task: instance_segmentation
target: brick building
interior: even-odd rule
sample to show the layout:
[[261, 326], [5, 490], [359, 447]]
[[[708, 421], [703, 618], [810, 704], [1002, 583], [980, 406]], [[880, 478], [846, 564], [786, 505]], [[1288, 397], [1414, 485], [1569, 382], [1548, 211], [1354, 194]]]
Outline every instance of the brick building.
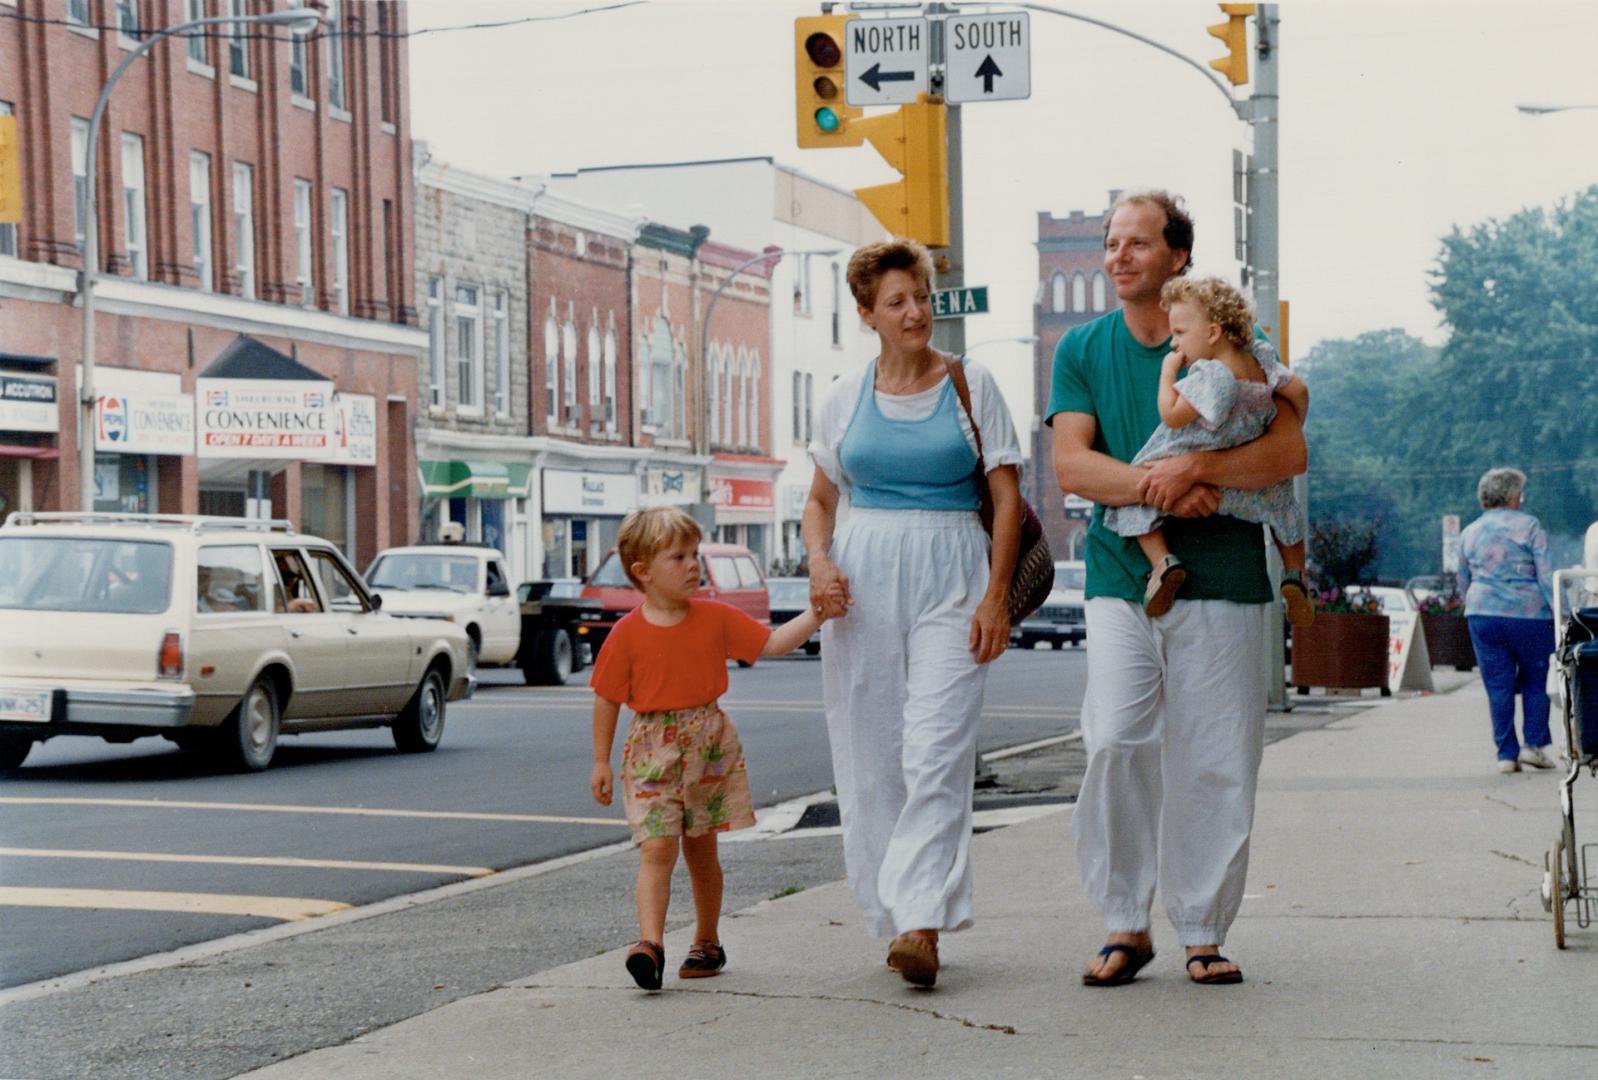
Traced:
[[[0, 22], [0, 110], [17, 114], [24, 176], [24, 221], [0, 242], [0, 378], [25, 386], [34, 406], [49, 395], [55, 410], [0, 408], [0, 495], [10, 507], [76, 508], [80, 501], [76, 438], [81, 322], [77, 301], [86, 183], [96, 183], [101, 264], [96, 290], [97, 508], [136, 511], [271, 514], [336, 540], [358, 561], [416, 534], [415, 460], [410, 437], [424, 335], [416, 329], [411, 252], [412, 191], [405, 49], [403, 5], [326, 2], [330, 26], [305, 40], [244, 26], [160, 40], [128, 68], [112, 94], [100, 128], [95, 177], [86, 177], [88, 121], [106, 77], [154, 29], [223, 12], [222, 0], [69, 0], [19, 0]], [[236, 379], [239, 369], [278, 383], [266, 389], [286, 400], [300, 394], [293, 423], [310, 437], [239, 440], [224, 429], [240, 421], [239, 402], [261, 387], [206, 383], [216, 399], [200, 398], [197, 379]], [[237, 8], [256, 14], [289, 4], [251, 0]]]
[[[1052, 466], [1052, 428], [1041, 422], [1048, 403], [1055, 348], [1066, 330], [1096, 318], [1120, 305], [1103, 268], [1105, 212], [1093, 215], [1074, 211], [1060, 219], [1045, 211], [1038, 214], [1039, 283], [1034, 306], [1035, 332], [1038, 338], [1034, 361], [1034, 399], [1037, 411], [1032, 421], [1028, 496], [1041, 517], [1049, 543], [1058, 558], [1078, 558], [1087, 523], [1088, 505], [1075, 499], [1069, 507], [1058, 486]], [[1120, 192], [1111, 192], [1109, 201], [1112, 205]]]

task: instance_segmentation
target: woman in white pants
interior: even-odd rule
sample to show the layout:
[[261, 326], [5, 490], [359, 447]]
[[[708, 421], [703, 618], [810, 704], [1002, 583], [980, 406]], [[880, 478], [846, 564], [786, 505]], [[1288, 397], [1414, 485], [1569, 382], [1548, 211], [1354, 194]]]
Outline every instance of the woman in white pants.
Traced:
[[[994, 507], [993, 542], [980, 524], [977, 439], [949, 375], [947, 358], [931, 347], [930, 255], [919, 243], [898, 239], [862, 247], [851, 259], [846, 276], [862, 317], [880, 336], [880, 355], [862, 373], [836, 381], [820, 411], [811, 452], [817, 467], [803, 522], [814, 606], [844, 615], [822, 628], [825, 701], [849, 878], [871, 934], [892, 939], [887, 963], [912, 985], [932, 986], [938, 973], [938, 933], [972, 924], [969, 848], [976, 741], [987, 664], [1004, 652], [1009, 634], [1006, 596], [1020, 539], [1020, 452], [1011, 418], [989, 372], [973, 364], [965, 367]], [[850, 506], [840, 525], [840, 497], [846, 492]]]

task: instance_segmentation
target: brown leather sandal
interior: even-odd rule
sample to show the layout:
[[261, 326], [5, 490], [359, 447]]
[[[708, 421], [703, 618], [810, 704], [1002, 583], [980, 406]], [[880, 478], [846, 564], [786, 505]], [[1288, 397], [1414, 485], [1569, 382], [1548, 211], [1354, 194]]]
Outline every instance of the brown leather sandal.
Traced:
[[662, 986], [664, 965], [664, 952], [661, 943], [640, 940], [629, 949], [625, 959], [625, 967], [640, 988], [647, 990], [660, 990]]
[[716, 976], [726, 964], [726, 955], [724, 949], [718, 942], [695, 942], [686, 955], [678, 973], [680, 978], [700, 978]]
[[929, 988], [934, 985], [940, 967], [936, 941], [915, 933], [905, 933], [894, 938], [890, 945], [887, 960], [888, 967], [899, 973], [905, 981], [920, 987]]

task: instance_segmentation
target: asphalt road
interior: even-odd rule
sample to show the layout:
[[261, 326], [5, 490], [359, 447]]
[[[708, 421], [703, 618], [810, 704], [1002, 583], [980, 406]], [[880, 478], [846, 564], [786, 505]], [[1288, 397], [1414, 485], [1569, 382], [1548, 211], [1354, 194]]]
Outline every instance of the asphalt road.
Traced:
[[[566, 688], [525, 688], [514, 671], [484, 671], [484, 685], [473, 702], [451, 704], [443, 746], [431, 755], [398, 755], [386, 731], [337, 733], [286, 739], [271, 770], [251, 775], [218, 774], [159, 739], [118, 746], [82, 739], [58, 739], [35, 749], [20, 775], [0, 782], [0, 901], [7, 932], [0, 936], [0, 988], [14, 987], [247, 931], [284, 924], [609, 845], [625, 839], [619, 808], [597, 807], [588, 796], [590, 695], [578, 677]], [[758, 806], [827, 789], [832, 775], [822, 715], [819, 661], [797, 655], [730, 672], [731, 687], [723, 702], [743, 732]], [[1008, 653], [991, 671], [981, 748], [985, 751], [1059, 735], [1075, 728], [1085, 668], [1083, 651]]]

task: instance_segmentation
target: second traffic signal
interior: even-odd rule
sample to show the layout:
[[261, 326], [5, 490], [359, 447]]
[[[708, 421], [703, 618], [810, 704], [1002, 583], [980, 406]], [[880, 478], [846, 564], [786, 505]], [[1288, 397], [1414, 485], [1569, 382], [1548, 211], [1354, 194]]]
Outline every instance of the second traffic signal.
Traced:
[[949, 243], [949, 206], [947, 167], [947, 123], [943, 104], [929, 104], [924, 94], [917, 103], [902, 105], [896, 112], [851, 122], [850, 129], [864, 136], [903, 177], [902, 181], [854, 190], [857, 197], [891, 233], [915, 239], [930, 247], [946, 247]]
[[1218, 6], [1226, 17], [1227, 21], [1207, 27], [1209, 34], [1221, 40], [1229, 49], [1228, 55], [1209, 61], [1209, 66], [1220, 72], [1234, 85], [1242, 85], [1248, 81], [1248, 54], [1246, 18], [1255, 14], [1257, 5], [1249, 3], [1219, 3]]

